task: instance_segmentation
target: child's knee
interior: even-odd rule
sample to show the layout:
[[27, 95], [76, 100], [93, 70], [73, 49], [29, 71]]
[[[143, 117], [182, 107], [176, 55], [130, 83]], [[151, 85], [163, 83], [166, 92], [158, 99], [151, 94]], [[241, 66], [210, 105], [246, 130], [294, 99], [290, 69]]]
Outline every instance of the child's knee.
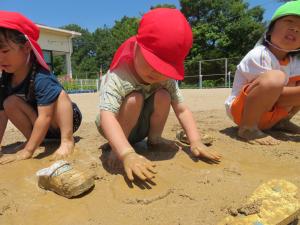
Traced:
[[155, 101], [156, 105], [157, 103], [161, 103], [166, 105], [171, 103], [171, 97], [168, 91], [164, 89], [162, 89], [158, 90], [155, 94]]
[[4, 100], [3, 105], [5, 112], [7, 112], [14, 111], [19, 104], [20, 102], [20, 98], [15, 95], [12, 95], [8, 97]]
[[265, 74], [264, 78], [260, 80], [260, 81], [259, 85], [267, 91], [283, 90], [281, 89], [285, 86], [287, 79], [287, 75], [281, 71], [275, 70], [277, 71], [271, 71]]

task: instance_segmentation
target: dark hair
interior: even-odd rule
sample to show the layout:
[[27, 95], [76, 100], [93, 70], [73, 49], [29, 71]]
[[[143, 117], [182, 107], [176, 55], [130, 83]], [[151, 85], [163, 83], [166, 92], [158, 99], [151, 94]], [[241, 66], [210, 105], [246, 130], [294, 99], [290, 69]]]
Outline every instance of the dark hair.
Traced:
[[271, 35], [270, 33], [272, 30], [276, 21], [274, 21], [268, 26], [267, 30], [264, 35], [265, 35], [263, 38], [262, 44], [267, 47], [269, 46], [268, 42], [267, 41], [271, 42]]
[[18, 31], [17, 30], [0, 27], [0, 49], [5, 48], [5, 47], [10, 44], [8, 42], [10, 41], [16, 44], [20, 45], [24, 45], [27, 41], [27, 40], [23, 33], [22, 33]]

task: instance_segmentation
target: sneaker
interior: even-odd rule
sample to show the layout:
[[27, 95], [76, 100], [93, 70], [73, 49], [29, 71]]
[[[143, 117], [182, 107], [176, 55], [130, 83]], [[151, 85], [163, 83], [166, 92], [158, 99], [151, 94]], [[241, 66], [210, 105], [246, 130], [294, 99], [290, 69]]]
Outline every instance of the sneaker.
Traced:
[[78, 196], [91, 189], [94, 185], [94, 180], [93, 176], [89, 175], [86, 173], [73, 168], [67, 161], [61, 160], [51, 165], [50, 167], [39, 170], [36, 174], [38, 178], [38, 186], [43, 189], [52, 191], [58, 194], [67, 198], [70, 198]]

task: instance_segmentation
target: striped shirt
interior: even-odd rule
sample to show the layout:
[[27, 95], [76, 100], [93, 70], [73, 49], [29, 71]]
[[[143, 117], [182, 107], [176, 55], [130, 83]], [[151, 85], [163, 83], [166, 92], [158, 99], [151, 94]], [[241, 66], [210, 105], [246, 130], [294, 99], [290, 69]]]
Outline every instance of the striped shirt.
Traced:
[[139, 83], [135, 77], [131, 68], [128, 62], [127, 62], [120, 65], [115, 69], [112, 72], [108, 71], [108, 73], [103, 76], [100, 88], [100, 104], [99, 106], [100, 110], [110, 111], [117, 114], [126, 96], [134, 91], [139, 92], [143, 95], [144, 99], [147, 99], [159, 89], [163, 88], [163, 89], [167, 90], [171, 97], [171, 102], [183, 102], [183, 97], [179, 88], [175, 80], [169, 79], [160, 83], [150, 84], [143, 84]]

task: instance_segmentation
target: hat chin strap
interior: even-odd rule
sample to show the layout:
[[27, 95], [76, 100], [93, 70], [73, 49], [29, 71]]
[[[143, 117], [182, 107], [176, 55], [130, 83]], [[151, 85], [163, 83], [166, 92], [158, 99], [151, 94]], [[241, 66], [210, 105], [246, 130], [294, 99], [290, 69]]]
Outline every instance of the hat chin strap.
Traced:
[[275, 45], [268, 40], [267, 41], [266, 35], [265, 33], [264, 37], [264, 41], [270, 45], [278, 50], [285, 52], [296, 52], [300, 51], [300, 47], [299, 49], [292, 50], [289, 50], [281, 48], [276, 45]]

